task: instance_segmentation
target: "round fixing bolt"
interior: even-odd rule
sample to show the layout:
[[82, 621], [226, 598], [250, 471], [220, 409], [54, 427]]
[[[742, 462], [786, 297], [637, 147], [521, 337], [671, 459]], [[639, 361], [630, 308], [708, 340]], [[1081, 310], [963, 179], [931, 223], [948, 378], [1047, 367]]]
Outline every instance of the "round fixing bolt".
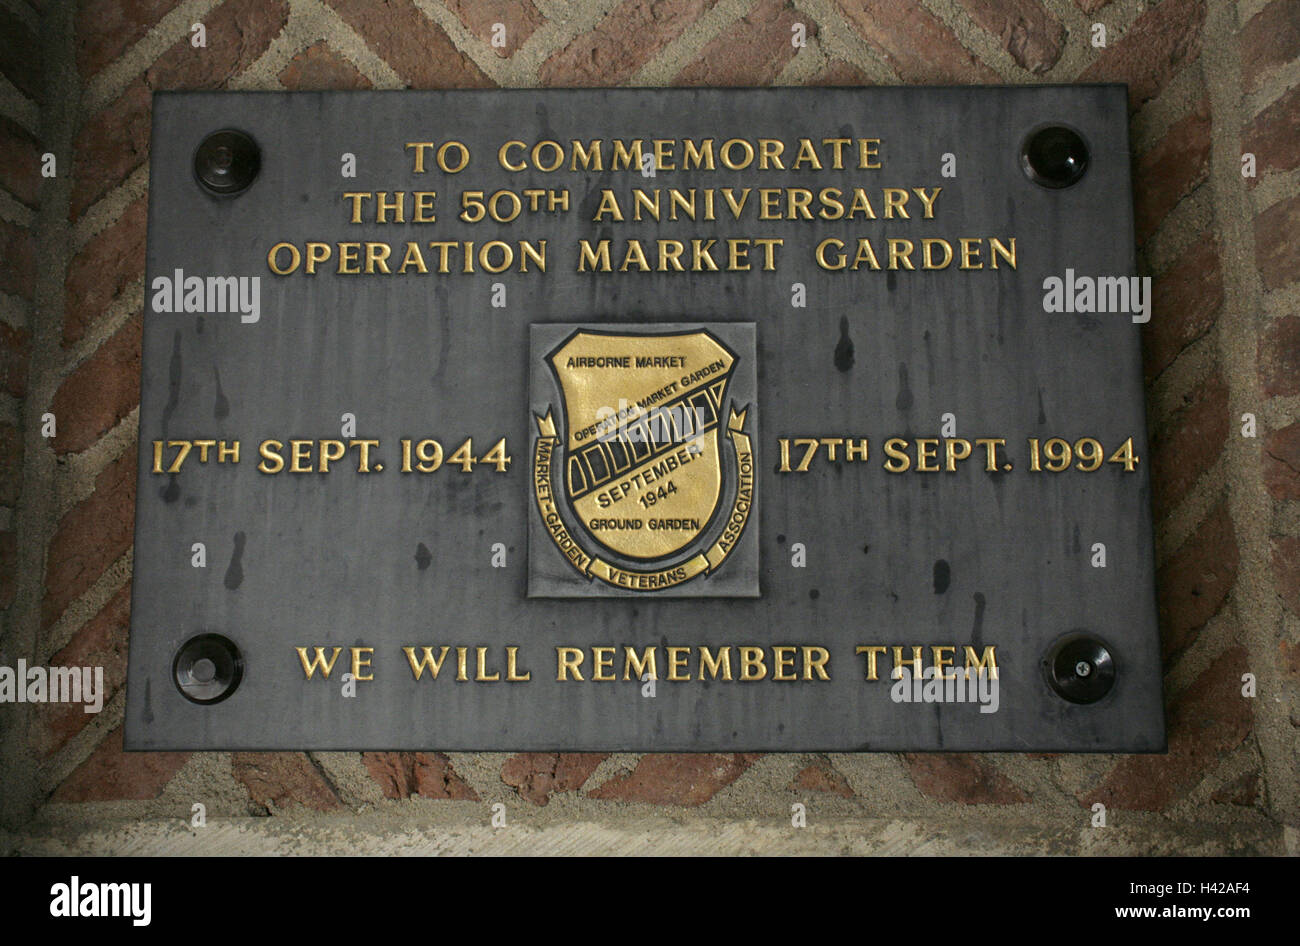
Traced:
[[237, 646], [223, 635], [209, 633], [194, 637], [185, 642], [177, 652], [173, 662], [173, 679], [179, 691], [186, 699], [199, 704], [215, 704], [229, 697], [239, 686], [243, 673], [243, 658]]
[[199, 183], [210, 193], [223, 196], [235, 195], [245, 190], [255, 179], [260, 169], [260, 150], [255, 141], [246, 133], [232, 129], [224, 129], [206, 136], [194, 153], [194, 172]]
[[1021, 156], [1022, 168], [1030, 179], [1042, 186], [1054, 189], [1066, 188], [1076, 183], [1084, 176], [1089, 164], [1089, 150], [1082, 136], [1071, 128], [1061, 125], [1048, 125], [1031, 132], [1022, 145]]
[[1062, 698], [1074, 704], [1090, 704], [1102, 699], [1113, 688], [1116, 672], [1114, 660], [1108, 647], [1100, 640], [1086, 633], [1075, 632], [1061, 638], [1049, 649], [1042, 662], [1049, 686]]

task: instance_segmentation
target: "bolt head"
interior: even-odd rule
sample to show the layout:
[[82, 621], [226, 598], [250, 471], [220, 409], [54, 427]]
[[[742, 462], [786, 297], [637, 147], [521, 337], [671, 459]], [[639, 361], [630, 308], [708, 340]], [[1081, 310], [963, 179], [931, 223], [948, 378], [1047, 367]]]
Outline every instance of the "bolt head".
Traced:
[[200, 144], [194, 154], [193, 165], [196, 178], [202, 187], [214, 195], [227, 196], [238, 194], [250, 186], [260, 170], [260, 149], [254, 140], [246, 133], [232, 129], [223, 129], [207, 136]]
[[1086, 172], [1090, 159], [1088, 146], [1079, 133], [1063, 125], [1048, 125], [1033, 131], [1022, 144], [1021, 159], [1022, 168], [1029, 178], [1041, 186], [1053, 189], [1066, 188], [1078, 182]]
[[1057, 640], [1043, 656], [1043, 669], [1048, 685], [1062, 699], [1075, 704], [1092, 704], [1102, 699], [1112, 690], [1116, 677], [1116, 666], [1109, 647], [1099, 639], [1086, 631], [1074, 631]]
[[243, 658], [238, 648], [230, 639], [218, 634], [202, 634], [188, 640], [178, 650], [173, 661], [173, 680], [181, 695], [191, 702], [205, 705], [218, 703], [232, 695], [241, 682], [243, 673]]

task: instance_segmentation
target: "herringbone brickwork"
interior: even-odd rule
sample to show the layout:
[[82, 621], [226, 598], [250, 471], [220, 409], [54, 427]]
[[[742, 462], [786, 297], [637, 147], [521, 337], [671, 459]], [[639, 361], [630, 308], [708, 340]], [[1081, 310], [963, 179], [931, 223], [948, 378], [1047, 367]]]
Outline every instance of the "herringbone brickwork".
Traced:
[[[98, 717], [59, 706], [1, 707], [5, 821], [12, 830], [44, 818], [187, 818], [192, 802], [206, 803], [210, 817], [266, 813], [335, 819], [365, 806], [406, 806], [412, 797], [465, 807], [466, 822], [482, 823], [487, 805], [502, 800], [518, 815], [559, 800], [588, 820], [615, 823], [634, 805], [695, 808], [722, 818], [788, 820], [791, 802], [804, 801], [822, 817], [868, 816], [968, 832], [989, 824], [1017, 829], [1026, 850], [1281, 851], [1300, 824], [1297, 745], [1300, 728], [1300, 4], [1292, 0], [1026, 0], [532, 0], [86, 0], [69, 12], [55, 1], [0, 0], [0, 598], [3, 658], [104, 665], [110, 698]], [[357, 753], [123, 753], [121, 731], [130, 591], [151, 95], [161, 89], [473, 88], [495, 86], [967, 84], [1120, 81], [1129, 83], [1140, 271], [1155, 278], [1155, 315], [1144, 331], [1170, 742], [1168, 756], [936, 755], [676, 755]], [[1089, 807], [1100, 800], [1131, 833], [1089, 833]], [[1153, 840], [1167, 824], [1186, 826], [1186, 843]], [[41, 178], [41, 155], [54, 153], [59, 176]], [[1241, 696], [1244, 673], [1258, 679], [1258, 698]], [[41, 436], [45, 414], [57, 417], [57, 437]], [[1257, 437], [1242, 436], [1243, 414], [1256, 417]], [[1241, 174], [1242, 153], [1253, 154], [1255, 177]], [[204, 24], [206, 47], [190, 43], [195, 23]], [[799, 23], [807, 44], [790, 42]]]

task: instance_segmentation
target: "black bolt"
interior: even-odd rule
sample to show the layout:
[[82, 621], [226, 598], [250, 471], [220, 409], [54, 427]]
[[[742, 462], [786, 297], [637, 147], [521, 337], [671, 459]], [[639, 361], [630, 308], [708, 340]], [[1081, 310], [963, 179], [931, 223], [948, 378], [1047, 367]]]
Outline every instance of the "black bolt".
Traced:
[[1056, 693], [1067, 701], [1078, 704], [1093, 703], [1103, 698], [1113, 687], [1116, 670], [1110, 651], [1101, 641], [1085, 633], [1074, 632], [1058, 640], [1049, 650], [1043, 659], [1043, 668], [1049, 684]]
[[254, 181], [260, 169], [260, 150], [252, 138], [244, 132], [231, 129], [224, 129], [208, 135], [200, 144], [194, 155], [194, 172], [199, 183], [211, 193], [219, 195], [233, 195], [242, 192]]
[[1056, 189], [1068, 187], [1078, 182], [1083, 176], [1089, 164], [1089, 150], [1082, 137], [1072, 129], [1057, 124], [1035, 130], [1026, 139], [1022, 147], [1021, 156], [1022, 167], [1029, 178], [1044, 187]]
[[194, 637], [184, 643], [178, 651], [173, 662], [173, 679], [180, 693], [191, 702], [207, 705], [220, 702], [230, 696], [237, 688], [242, 680], [243, 668], [242, 654], [234, 643], [222, 635], [209, 633]]

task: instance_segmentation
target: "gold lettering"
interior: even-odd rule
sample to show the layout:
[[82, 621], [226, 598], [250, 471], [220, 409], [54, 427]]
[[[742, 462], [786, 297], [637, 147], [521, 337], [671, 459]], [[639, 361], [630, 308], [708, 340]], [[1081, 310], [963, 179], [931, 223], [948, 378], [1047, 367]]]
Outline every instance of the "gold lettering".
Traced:
[[[267, 260], [269, 269], [278, 275], [288, 275], [297, 269], [301, 261], [301, 256], [296, 246], [288, 242], [281, 242], [276, 244], [269, 250]], [[278, 264], [279, 251], [283, 249], [289, 249], [291, 263], [285, 268], [280, 268]]]
[[649, 679], [658, 679], [656, 668], [656, 649], [652, 646], [647, 646], [639, 657], [634, 648], [625, 645], [625, 662], [622, 680], [640, 680], [648, 676]]
[[263, 459], [256, 468], [262, 473], [273, 474], [280, 472], [284, 466], [283, 458], [277, 452], [283, 445], [279, 440], [266, 440], [259, 447], [259, 454]]
[[740, 679], [743, 682], [761, 680], [767, 677], [767, 670], [764, 658], [764, 652], [762, 647], [747, 645], [743, 645], [738, 648], [741, 662]]
[[684, 677], [681, 672], [686, 669], [691, 648], [687, 646], [667, 646], [668, 670], [667, 680], [675, 682], [683, 682], [691, 679], [688, 671]]
[[882, 190], [885, 202], [885, 219], [891, 219], [896, 216], [902, 219], [911, 219], [905, 207], [909, 198], [908, 192], [901, 188], [886, 187]]
[[[362, 667], [370, 667], [371, 663], [370, 655], [374, 652], [374, 647], [351, 647], [351, 673], [354, 681], [373, 681], [373, 673], [362, 675]], [[363, 659], [362, 654], [367, 654]]]
[[[938, 677], [945, 680], [953, 679], [957, 676], [956, 672], [946, 674], [944, 668], [952, 666], [956, 647], [952, 645], [931, 645], [932, 661]], [[944, 658], [944, 651], [949, 653], [948, 658]]]
[[997, 269], [999, 256], [1007, 262], [1011, 269], [1016, 269], [1016, 238], [1009, 238], [1009, 248], [996, 238], [990, 238], [991, 262], [991, 268]]
[[866, 680], [875, 682], [878, 678], [877, 671], [877, 659], [879, 654], [886, 652], [887, 647], [883, 645], [860, 645], [855, 648], [855, 654], [865, 654], [867, 657], [867, 667]]
[[894, 473], [906, 472], [911, 467], [911, 459], [906, 451], [907, 441], [902, 438], [889, 438], [884, 445], [884, 453], [890, 458], [885, 461], [884, 468], [887, 472]]
[[295, 647], [307, 679], [311, 679], [318, 668], [322, 673], [323, 677], [328, 678], [339, 655], [342, 651], [342, 647], [334, 647], [332, 656], [327, 660], [324, 656], [324, 649], [316, 645], [314, 657], [309, 660], [305, 647]]
[[590, 142], [589, 148], [584, 148], [581, 141], [575, 140], [570, 140], [571, 154], [570, 170], [577, 171], [579, 167], [579, 158], [582, 162], [581, 167], [586, 170], [603, 171], [603, 161], [601, 147], [603, 139], [597, 139]]
[[969, 680], [972, 667], [978, 673], [983, 672], [987, 666], [989, 679], [998, 679], [998, 670], [996, 660], [996, 646], [986, 646], [982, 656], [978, 655], [973, 646], [967, 645], [964, 647], [965, 663], [965, 671]]
[[732, 680], [731, 660], [730, 659], [731, 648], [728, 644], [720, 647], [716, 656], [708, 646], [701, 645], [700, 650], [700, 664], [699, 679], [705, 679], [706, 670], [713, 679]]
[[878, 160], [872, 161], [879, 156], [880, 138], [859, 139], [859, 169], [880, 169], [882, 165]]
[[516, 140], [511, 140], [502, 144], [498, 151], [498, 161], [501, 167], [509, 171], [516, 172], [522, 171], [526, 169], [526, 164], [522, 161], [516, 164], [511, 163], [507, 152], [512, 148], [516, 147], [522, 151], [526, 146], [524, 142]]
[[902, 268], [908, 270], [915, 270], [910, 260], [910, 256], [914, 248], [912, 241], [898, 238], [887, 239], [889, 255], [888, 269], [895, 270], [899, 268], [897, 264], [900, 259], [903, 264]]
[[418, 661], [415, 655], [415, 648], [411, 646], [406, 646], [402, 648], [406, 655], [414, 677], [417, 681], [421, 679], [423, 673], [427, 668], [430, 672], [431, 678], [435, 681], [449, 651], [449, 646], [443, 645], [439, 655], [435, 660], [433, 656], [431, 647], [427, 646], [422, 647], [423, 654]]
[[592, 681], [601, 682], [612, 682], [617, 678], [611, 673], [615, 648], [611, 646], [594, 646], [591, 648], [593, 659]]
[[557, 682], [567, 681], [571, 672], [576, 681], [584, 681], [580, 668], [584, 658], [584, 654], [581, 648], [566, 646], [556, 646], [557, 658]]
[[362, 222], [361, 215], [361, 203], [364, 199], [373, 197], [373, 192], [344, 192], [343, 197], [352, 201], [352, 212], [349, 222], [353, 224], [358, 224]]
[[923, 648], [919, 645], [912, 646], [913, 656], [906, 660], [902, 657], [903, 648], [899, 645], [893, 645], [893, 670], [891, 675], [893, 679], [901, 679], [903, 666], [912, 666], [912, 678], [921, 678], [923, 669]]
[[506, 678], [507, 682], [528, 682], [531, 678], [531, 671], [525, 671], [522, 675], [518, 673], [517, 659], [519, 646], [509, 646], [506, 648], [507, 658], [507, 674]]
[[803, 673], [803, 680], [812, 680], [814, 672], [820, 680], [829, 681], [829, 676], [825, 666], [829, 660], [829, 651], [824, 647], [806, 645], [802, 647], [804, 668]]
[[489, 675], [486, 668], [486, 653], [488, 648], [484, 646], [478, 646], [476, 649], [476, 671], [475, 680], [479, 682], [496, 682], [501, 680], [499, 671]]
[[791, 672], [793, 667], [797, 647], [788, 645], [773, 645], [773, 658], [774, 664], [772, 677], [773, 681], [792, 681], [796, 679], [795, 675]]
[[415, 212], [412, 223], [431, 223], [436, 221], [434, 210], [434, 204], [437, 192], [431, 191], [418, 191], [413, 194], [415, 201]]

